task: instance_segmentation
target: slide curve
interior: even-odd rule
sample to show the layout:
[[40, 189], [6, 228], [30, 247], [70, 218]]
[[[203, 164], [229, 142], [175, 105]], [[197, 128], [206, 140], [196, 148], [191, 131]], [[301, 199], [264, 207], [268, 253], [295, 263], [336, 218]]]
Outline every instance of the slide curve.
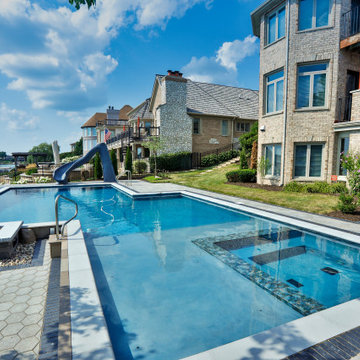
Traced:
[[116, 182], [115, 172], [114, 171], [106, 144], [101, 142], [94, 147], [84, 156], [72, 162], [65, 164], [58, 168], [53, 172], [53, 176], [54, 180], [61, 184], [67, 184], [69, 175], [72, 170], [77, 168], [88, 162], [97, 152], [99, 152], [102, 164], [103, 170], [103, 177], [105, 182]]

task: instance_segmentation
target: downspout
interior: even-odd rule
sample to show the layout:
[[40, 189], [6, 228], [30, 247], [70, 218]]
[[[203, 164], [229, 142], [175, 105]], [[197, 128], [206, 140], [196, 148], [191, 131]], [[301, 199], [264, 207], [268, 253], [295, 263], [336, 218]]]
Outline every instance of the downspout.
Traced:
[[281, 179], [280, 186], [284, 185], [285, 167], [285, 159], [286, 141], [287, 119], [287, 115], [288, 93], [288, 75], [289, 69], [288, 71], [289, 55], [289, 46], [290, 38], [289, 40], [290, 30], [290, 0], [287, 0], [287, 24], [286, 35], [287, 39], [286, 43], [286, 47], [285, 70], [285, 87], [284, 92], [285, 96], [284, 103], [284, 116], [283, 133], [282, 156], [281, 175]]

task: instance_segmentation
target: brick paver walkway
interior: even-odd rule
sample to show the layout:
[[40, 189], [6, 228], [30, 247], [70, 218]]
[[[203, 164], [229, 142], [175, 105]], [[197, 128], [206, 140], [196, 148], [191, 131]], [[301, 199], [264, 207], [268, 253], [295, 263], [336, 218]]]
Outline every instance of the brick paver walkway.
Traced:
[[43, 317], [47, 291], [50, 265], [51, 261], [48, 243], [46, 245], [44, 257], [41, 265], [27, 267], [3, 271], [0, 271], [0, 359], [36, 359], [39, 352], [39, 346], [43, 323]]

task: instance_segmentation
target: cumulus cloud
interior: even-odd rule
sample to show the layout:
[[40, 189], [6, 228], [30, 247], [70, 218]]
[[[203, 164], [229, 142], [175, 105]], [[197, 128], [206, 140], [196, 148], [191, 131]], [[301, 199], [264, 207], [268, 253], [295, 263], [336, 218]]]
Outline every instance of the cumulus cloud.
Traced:
[[0, 122], [1, 126], [6, 128], [7, 130], [14, 131], [34, 130], [38, 127], [39, 119], [36, 117], [30, 115], [24, 111], [15, 109], [9, 108], [6, 103], [0, 103]]
[[89, 10], [85, 6], [76, 12], [66, 6], [44, 8], [33, 0], [0, 0], [0, 32], [9, 36], [0, 38], [0, 71], [9, 78], [8, 89], [25, 92], [35, 108], [51, 108], [64, 111], [73, 111], [101, 105], [106, 101], [106, 79], [118, 66], [117, 60], [107, 53], [106, 49], [121, 27], [133, 26], [137, 29], [153, 26], [164, 27], [170, 18], [183, 16], [188, 9], [199, 3], [210, 4], [211, 0], [98, 0], [96, 7]]
[[199, 58], [193, 56], [189, 63], [182, 68], [184, 75], [194, 81], [207, 82], [212, 82], [230, 85], [238, 85], [237, 76], [237, 67], [245, 58], [255, 54], [258, 50], [258, 42], [256, 41], [256, 37], [249, 35], [243, 40], [235, 40], [232, 42], [224, 42], [216, 52], [215, 56], [208, 57], [204, 56]]

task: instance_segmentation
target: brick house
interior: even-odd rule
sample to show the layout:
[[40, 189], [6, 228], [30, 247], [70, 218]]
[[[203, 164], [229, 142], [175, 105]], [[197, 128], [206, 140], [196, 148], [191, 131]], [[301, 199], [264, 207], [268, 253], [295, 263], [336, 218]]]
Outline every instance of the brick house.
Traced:
[[123, 135], [110, 139], [107, 143], [109, 148], [117, 148], [119, 158], [123, 157], [119, 155], [127, 146], [131, 146], [134, 158], [141, 158], [149, 155], [140, 144], [149, 136], [160, 136], [166, 145], [162, 153], [191, 152], [202, 153], [232, 146], [238, 142], [238, 137], [245, 132], [249, 131], [253, 123], [257, 121], [258, 115], [258, 91], [214, 84], [195, 82], [185, 78], [177, 71], [169, 71], [167, 75], [156, 75], [151, 97], [132, 110], [128, 113], [130, 129], [127, 136]]
[[266, 159], [268, 164], [265, 177], [260, 182], [282, 185], [292, 180], [304, 181], [331, 180], [332, 175], [337, 175], [340, 180], [345, 178], [345, 172], [340, 165], [340, 153], [350, 151], [355, 152], [360, 151], [360, 109], [358, 105], [360, 93], [356, 91], [359, 87], [360, 56], [357, 49], [360, 41], [359, 13], [354, 1], [346, 0], [268, 0], [251, 13], [254, 36], [260, 37], [259, 130], [259, 160]]

